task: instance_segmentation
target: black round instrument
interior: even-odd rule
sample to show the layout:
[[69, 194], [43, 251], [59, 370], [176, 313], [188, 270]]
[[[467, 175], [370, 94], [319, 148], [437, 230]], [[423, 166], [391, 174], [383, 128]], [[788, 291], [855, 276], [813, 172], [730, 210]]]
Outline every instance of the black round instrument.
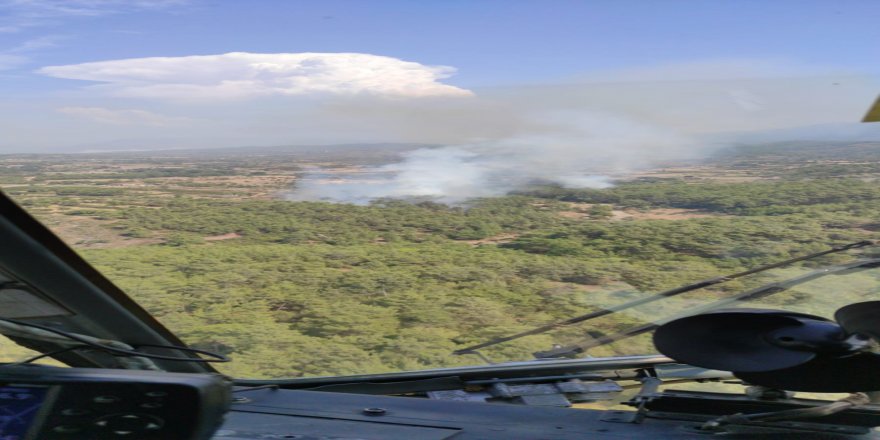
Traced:
[[660, 326], [654, 333], [654, 344], [659, 351], [677, 361], [706, 368], [730, 371], [737, 377], [752, 384], [795, 391], [836, 392], [880, 391], [880, 355], [869, 351], [875, 343], [871, 339], [880, 340], [880, 300], [847, 305], [835, 313], [836, 322], [818, 316], [778, 310], [754, 309], [728, 309], [682, 318]]

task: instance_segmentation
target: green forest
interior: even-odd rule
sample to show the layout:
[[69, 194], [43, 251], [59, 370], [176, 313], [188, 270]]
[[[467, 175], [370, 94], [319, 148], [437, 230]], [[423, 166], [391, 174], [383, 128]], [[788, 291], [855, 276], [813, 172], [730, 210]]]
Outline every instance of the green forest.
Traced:
[[[875, 181], [877, 154], [851, 176], [837, 164], [805, 159], [802, 172], [786, 157], [784, 171], [769, 167], [762, 176], [731, 182], [710, 178], [652, 176], [621, 181], [607, 189], [571, 189], [554, 186], [529, 187], [503, 197], [478, 199], [452, 206], [428, 201], [377, 200], [368, 205], [285, 201], [279, 191], [294, 185], [303, 158], [143, 163], [144, 159], [119, 159], [113, 163], [138, 162], [137, 166], [95, 168], [99, 160], [62, 165], [63, 161], [21, 159], [0, 175], [4, 191], [65, 238], [89, 261], [191, 346], [226, 354], [234, 360], [220, 369], [237, 377], [287, 377], [385, 372], [481, 363], [477, 357], [452, 355], [454, 349], [684, 284], [868, 238], [880, 238], [880, 185]], [[502, 344], [482, 351], [493, 361], [528, 360], [533, 353], [634, 326], [746, 288], [816, 267], [852, 259], [852, 255], [837, 255], [778, 272], [734, 282], [607, 319]], [[767, 299], [768, 303], [828, 314], [823, 308], [847, 298], [810, 302], [815, 293], [808, 289]], [[653, 353], [648, 335], [590, 351], [591, 356]], [[867, 274], [847, 286], [853, 297], [880, 294], [880, 274]], [[714, 165], [707, 175], [739, 173], [742, 157]]]

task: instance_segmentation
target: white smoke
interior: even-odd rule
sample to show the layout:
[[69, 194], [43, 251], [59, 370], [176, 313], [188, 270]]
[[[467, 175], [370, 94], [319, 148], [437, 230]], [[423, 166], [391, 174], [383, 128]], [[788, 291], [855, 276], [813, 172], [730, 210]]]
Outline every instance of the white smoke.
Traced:
[[639, 123], [617, 116], [593, 112], [557, 112], [533, 120], [528, 132], [498, 140], [415, 150], [405, 154], [402, 162], [360, 169], [356, 172], [330, 175], [314, 170], [297, 183], [297, 188], [288, 198], [295, 200], [320, 200], [363, 204], [378, 198], [408, 198], [427, 199], [447, 203], [459, 203], [472, 198], [502, 195], [535, 182], [553, 183], [572, 188], [599, 188], [611, 185], [611, 176], [649, 166], [660, 160], [686, 159], [704, 153], [691, 139], [671, 131]]

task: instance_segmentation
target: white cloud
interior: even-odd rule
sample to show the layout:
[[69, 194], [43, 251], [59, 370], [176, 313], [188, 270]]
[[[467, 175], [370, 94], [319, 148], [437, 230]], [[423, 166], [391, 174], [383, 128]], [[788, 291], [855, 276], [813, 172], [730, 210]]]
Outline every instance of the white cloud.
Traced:
[[58, 46], [58, 42], [66, 38], [59, 35], [45, 35], [43, 36], [34, 38], [27, 40], [8, 50], [5, 52], [12, 53], [25, 53]]
[[[366, 93], [284, 97], [288, 90], [274, 90], [284, 76], [271, 69], [256, 70], [240, 60], [218, 55], [212, 63], [186, 62], [175, 70], [162, 63], [106, 66], [76, 72], [108, 83], [79, 91], [0, 99], [0, 151], [24, 151], [69, 148], [200, 148], [225, 146], [403, 142], [474, 146], [481, 157], [511, 155], [524, 158], [524, 170], [546, 157], [560, 157], [575, 164], [613, 163], [616, 156], [627, 164], [650, 159], [654, 151], [665, 157], [678, 146], [739, 142], [750, 131], [783, 130], [773, 140], [809, 139], [818, 137], [797, 127], [854, 123], [822, 139], [878, 139], [878, 132], [869, 124], [857, 124], [880, 89], [880, 79], [875, 75], [834, 74], [835, 68], [806, 70], [756, 60], [753, 64], [743, 61], [736, 67], [726, 63], [713, 68], [710, 60], [686, 64], [700, 67], [692, 71], [680, 66], [646, 66], [644, 74], [632, 69], [626, 81], [589, 81], [475, 89], [473, 98], [387, 99]], [[206, 94], [224, 80], [239, 81], [248, 74], [270, 97], [236, 100], [153, 100], [119, 99], [115, 94], [155, 85], [180, 84], [185, 88], [201, 86]], [[591, 149], [589, 158], [552, 149], [582, 143], [604, 146]], [[174, 118], [170, 121], [137, 113], [93, 109], [139, 109]], [[341, 70], [332, 81], [323, 76], [302, 78], [330, 88], [346, 70]], [[578, 175], [567, 168], [554, 173], [558, 181], [570, 182]], [[658, 144], [658, 139], [685, 138], [654, 149], [640, 148]], [[427, 86], [443, 88], [442, 79], [428, 79]], [[603, 159], [597, 152], [607, 151], [623, 153]], [[488, 145], [504, 145], [501, 151], [487, 152]], [[512, 139], [527, 140], [523, 145], [508, 146]], [[527, 146], [534, 146], [539, 155], [527, 155]], [[764, 75], [755, 66], [768, 66]], [[594, 74], [612, 80], [613, 74]], [[816, 72], [820, 76], [795, 76]], [[635, 128], [620, 121], [633, 121]], [[475, 160], [460, 160], [470, 166]], [[426, 67], [412, 63], [417, 70]], [[59, 107], [76, 110], [57, 111]], [[648, 133], [640, 137], [630, 133]]]
[[444, 66], [429, 66], [390, 57], [356, 53], [287, 53], [269, 54], [235, 52], [218, 55], [138, 58], [45, 67], [38, 72], [52, 77], [102, 82], [107, 84], [92, 86], [92, 91], [101, 90], [113, 96], [181, 100], [224, 99], [315, 94], [348, 95], [370, 95], [395, 97], [470, 96], [470, 91], [438, 82], [455, 73], [455, 68]]
[[57, 41], [61, 40], [62, 36], [52, 35], [48, 35], [27, 40], [9, 49], [0, 51], [0, 71], [5, 70], [9, 70], [21, 68], [26, 65], [32, 62], [31, 57], [24, 55], [26, 54], [57, 45]]
[[160, 9], [183, 4], [187, 0], [11, 0], [7, 0], [0, 4], [10, 9], [22, 11], [31, 16], [95, 16], [149, 9]]
[[96, 122], [115, 125], [137, 125], [160, 126], [171, 126], [191, 121], [191, 118], [172, 117], [148, 111], [136, 109], [112, 109], [100, 107], [65, 107], [57, 109], [58, 112], [69, 115], [84, 118]]
[[78, 17], [93, 17], [116, 14], [129, 13], [152, 10], [162, 10], [187, 4], [189, 0], [0, 0], [0, 33], [12, 33], [35, 27], [56, 24], [60, 20]]

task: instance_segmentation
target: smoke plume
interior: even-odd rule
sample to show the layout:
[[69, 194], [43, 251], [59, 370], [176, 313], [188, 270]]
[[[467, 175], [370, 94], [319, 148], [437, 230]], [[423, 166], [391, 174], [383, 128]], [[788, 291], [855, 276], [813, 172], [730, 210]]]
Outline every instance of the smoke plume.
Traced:
[[295, 191], [288, 196], [294, 200], [319, 200], [363, 204], [378, 198], [427, 199], [447, 203], [459, 203], [475, 197], [497, 196], [536, 182], [553, 183], [572, 188], [598, 188], [609, 186], [612, 176], [650, 166], [660, 160], [687, 159], [699, 153], [693, 140], [674, 132], [620, 117], [596, 112], [557, 112], [532, 120], [527, 131], [503, 139], [432, 148], [424, 148], [405, 153], [402, 162], [364, 168], [351, 173], [331, 174], [314, 169], [300, 180]]

